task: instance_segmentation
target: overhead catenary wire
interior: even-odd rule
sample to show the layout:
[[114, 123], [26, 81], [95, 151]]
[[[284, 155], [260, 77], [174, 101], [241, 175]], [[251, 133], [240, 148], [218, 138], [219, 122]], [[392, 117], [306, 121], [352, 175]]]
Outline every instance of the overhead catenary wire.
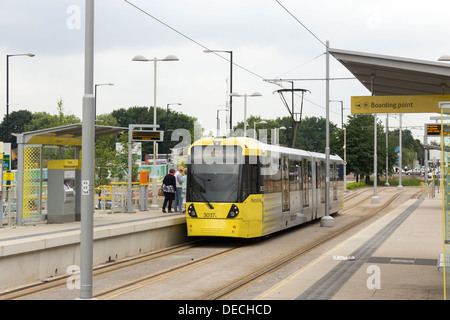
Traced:
[[324, 55], [326, 53], [321, 53], [313, 58], [308, 60], [297, 66], [293, 68], [288, 71], [287, 71], [276, 77], [276, 78], [280, 78], [286, 74], [287, 74], [307, 64], [311, 62]]
[[[206, 50], [210, 51], [219, 57], [229, 62], [232, 62], [228, 58], [221, 55], [213, 50], [209, 48], [205, 45], [199, 42], [178, 30], [149, 13], [149, 12], [139, 7], [131, 2], [127, 0], [123, 0], [125, 2], [139, 11], [165, 26], [176, 33]], [[242, 69], [249, 73], [250, 73], [259, 78], [264, 79], [264, 77], [254, 72], [249, 69], [242, 66], [234, 62], [233, 61], [233, 65]]]
[[[205, 45], [196, 40], [182, 32], [171, 26], [160, 19], [128, 0], [122, 0], [126, 3], [142, 13], [163, 25], [193, 43], [199, 46], [205, 50], [211, 51], [212, 53], [230, 63], [231, 63], [230, 59], [209, 48]], [[259, 78], [263, 80], [266, 78], [247, 68], [233, 61], [233, 65]], [[285, 10], [318, 40], [325, 45], [320, 39], [316, 36], [302, 23], [280, 3], [277, 1]], [[304, 100], [322, 109], [326, 108], [310, 100], [305, 98]], [[304, 63], [305, 64], [316, 59], [323, 55], [323, 53]], [[331, 110], [329, 111], [336, 114], [340, 114]], [[284, 88], [282, 85], [278, 84], [280, 87]]]
[[305, 29], [315, 38], [324, 46], [326, 47], [326, 44], [317, 36], [308, 28], [293, 14], [284, 6], [277, 0], [274, 0], [290, 15]]

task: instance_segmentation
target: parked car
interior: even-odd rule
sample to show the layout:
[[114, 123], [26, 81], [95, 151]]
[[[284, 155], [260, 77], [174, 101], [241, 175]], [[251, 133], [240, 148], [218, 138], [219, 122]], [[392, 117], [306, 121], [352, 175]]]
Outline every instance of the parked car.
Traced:
[[420, 175], [422, 174], [422, 170], [420, 168], [416, 168], [411, 170], [406, 171], [406, 174], [409, 175]]
[[440, 178], [441, 172], [438, 170], [433, 170], [435, 171], [430, 171], [428, 174], [428, 178], [432, 178], [432, 172], [434, 177], [435, 178]]

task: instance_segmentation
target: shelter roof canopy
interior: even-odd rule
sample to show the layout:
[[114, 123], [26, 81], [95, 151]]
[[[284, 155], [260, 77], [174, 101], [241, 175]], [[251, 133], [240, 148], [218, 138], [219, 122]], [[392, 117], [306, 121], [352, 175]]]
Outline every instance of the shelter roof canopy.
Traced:
[[404, 58], [382, 55], [365, 53], [336, 49], [329, 49], [329, 53], [335, 57], [342, 64], [374, 95], [378, 96], [401, 95], [438, 95], [450, 93], [450, 64], [440, 62], [436, 62]]
[[[77, 124], [72, 124], [58, 127], [50, 128], [18, 134], [14, 134], [17, 138], [17, 143], [52, 145], [57, 145], [82, 146], [82, 123]], [[121, 133], [129, 128], [107, 126], [95, 125], [95, 137], [99, 137], [105, 135]]]

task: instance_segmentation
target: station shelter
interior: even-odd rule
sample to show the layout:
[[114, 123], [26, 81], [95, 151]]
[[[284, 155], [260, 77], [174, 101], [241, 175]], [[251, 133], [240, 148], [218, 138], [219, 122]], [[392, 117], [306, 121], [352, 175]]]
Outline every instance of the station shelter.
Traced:
[[[371, 95], [367, 96], [352, 97], [351, 114], [387, 114], [392, 113], [396, 114], [411, 113], [441, 113], [439, 106], [440, 102], [450, 101], [450, 64], [446, 63], [413, 59], [336, 49], [329, 49], [329, 53], [348, 69], [363, 86], [367, 88]], [[428, 145], [425, 131], [424, 148], [430, 150], [433, 146]], [[427, 156], [429, 153], [425, 152], [425, 167], [428, 162]]]
[[[444, 266], [444, 287], [445, 285], [445, 273], [450, 271], [450, 254], [446, 254], [450, 248], [450, 173], [450, 133], [450, 124], [444, 115], [450, 115], [450, 64], [444, 62], [420, 60], [336, 49], [329, 49], [328, 52], [353, 74], [370, 92], [372, 96], [362, 97], [351, 97], [351, 114], [385, 114], [394, 113], [398, 114], [409, 113], [438, 113], [441, 117], [440, 129], [441, 143], [441, 181], [443, 201], [442, 207], [443, 223], [443, 252], [440, 263]], [[433, 148], [424, 144], [425, 149]], [[424, 163], [427, 167], [427, 157]]]
[[[82, 125], [80, 123], [16, 134], [18, 146], [17, 162], [17, 207], [16, 224], [20, 226], [23, 222], [43, 220], [42, 210], [43, 196], [49, 197], [47, 204], [47, 219], [49, 223], [60, 223], [74, 221], [80, 221], [81, 217], [80, 207], [81, 203], [81, 181]], [[95, 125], [95, 137], [121, 133], [128, 128]], [[44, 147], [53, 146], [58, 154], [55, 160], [47, 160], [44, 156]], [[71, 153], [70, 159], [62, 159], [61, 154], [62, 147], [68, 147]], [[43, 168], [47, 168], [45, 176]], [[42, 184], [47, 179], [47, 185]], [[45, 186], [48, 190], [44, 191]]]

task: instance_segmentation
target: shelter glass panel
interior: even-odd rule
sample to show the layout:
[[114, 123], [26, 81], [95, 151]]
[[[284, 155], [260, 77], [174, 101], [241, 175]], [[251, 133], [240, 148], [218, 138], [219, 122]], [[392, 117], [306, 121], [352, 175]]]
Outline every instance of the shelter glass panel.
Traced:
[[42, 161], [41, 152], [41, 146], [28, 146], [24, 148], [23, 186], [23, 209], [22, 218], [26, 220], [40, 220], [40, 214], [42, 187], [41, 177], [42, 173], [41, 166]]

